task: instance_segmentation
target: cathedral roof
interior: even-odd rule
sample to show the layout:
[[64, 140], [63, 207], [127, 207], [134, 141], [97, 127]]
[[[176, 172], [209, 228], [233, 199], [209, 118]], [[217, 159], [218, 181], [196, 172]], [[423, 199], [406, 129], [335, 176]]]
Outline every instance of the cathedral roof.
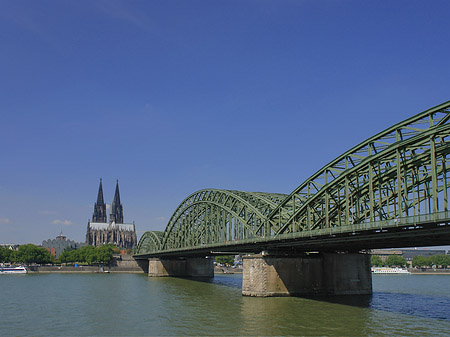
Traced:
[[109, 223], [108, 223], [89, 222], [89, 229], [96, 230], [110, 230], [117, 229], [127, 231], [135, 231], [135, 225], [131, 223], [132, 224], [116, 224], [115, 222]]

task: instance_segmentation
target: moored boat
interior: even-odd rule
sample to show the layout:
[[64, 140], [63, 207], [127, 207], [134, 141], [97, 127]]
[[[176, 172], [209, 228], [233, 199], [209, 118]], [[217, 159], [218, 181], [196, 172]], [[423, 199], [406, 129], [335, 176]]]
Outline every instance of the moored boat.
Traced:
[[0, 267], [0, 274], [24, 274], [28, 273], [27, 269], [26, 268], [22, 266], [18, 266], [14, 267], [15, 266], [10, 266], [8, 267]]
[[388, 267], [372, 267], [371, 270], [373, 274], [410, 274], [410, 273], [406, 268], [402, 268], [394, 267], [396, 268]]

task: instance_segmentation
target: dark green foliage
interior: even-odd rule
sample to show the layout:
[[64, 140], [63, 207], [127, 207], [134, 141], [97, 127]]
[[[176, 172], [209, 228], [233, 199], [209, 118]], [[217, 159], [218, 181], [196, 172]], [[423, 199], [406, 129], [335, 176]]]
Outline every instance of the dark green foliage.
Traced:
[[113, 254], [114, 246], [110, 245], [101, 246], [96, 248], [89, 245], [76, 250], [72, 249], [66, 249], [59, 257], [60, 263], [76, 263], [74, 262], [82, 263], [86, 263], [90, 265], [95, 264], [108, 264], [112, 259]]
[[448, 255], [433, 255], [435, 256], [431, 256], [431, 261], [433, 266], [434, 265], [439, 268], [448, 268], [446, 267], [450, 266], [450, 256]]
[[384, 261], [379, 257], [381, 256], [376, 255], [372, 255], [371, 258], [371, 265], [377, 267], [381, 267], [385, 265]]
[[422, 256], [418, 255], [419, 256], [414, 256], [412, 262], [413, 267], [430, 267], [432, 264], [431, 258], [429, 257]]
[[9, 258], [11, 260], [8, 262], [29, 264], [34, 263], [39, 264], [43, 264], [54, 263], [53, 258], [51, 254], [44, 248], [36, 246], [32, 244], [25, 244], [27, 245], [22, 245], [18, 247], [17, 251], [12, 251]]
[[216, 262], [221, 264], [232, 265], [234, 264], [234, 256], [230, 255], [226, 255], [222, 256], [216, 256]]
[[434, 266], [438, 268], [446, 268], [450, 266], [450, 256], [448, 255], [435, 255], [427, 257], [423, 256], [415, 256], [412, 261], [413, 267], [430, 267]]
[[0, 247], [0, 263], [9, 262], [10, 262], [10, 258], [11, 254], [13, 251], [6, 247]]
[[402, 267], [406, 266], [406, 261], [403, 257], [396, 255], [391, 255], [386, 258], [385, 263], [387, 266], [392, 267], [396, 266], [398, 267]]

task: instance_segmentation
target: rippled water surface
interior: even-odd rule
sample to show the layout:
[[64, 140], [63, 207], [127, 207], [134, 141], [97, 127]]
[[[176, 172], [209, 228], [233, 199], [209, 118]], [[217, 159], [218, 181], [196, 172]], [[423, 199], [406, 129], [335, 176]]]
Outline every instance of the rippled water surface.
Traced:
[[310, 299], [302, 298], [253, 298], [241, 296], [242, 275], [217, 275], [209, 282], [175, 278], [149, 278], [145, 275], [129, 274], [30, 274], [26, 275], [0, 275], [0, 336], [76, 336], [209, 335], [280, 335], [365, 336], [447, 336], [450, 330], [450, 275], [374, 275], [373, 282], [374, 294], [370, 296]]

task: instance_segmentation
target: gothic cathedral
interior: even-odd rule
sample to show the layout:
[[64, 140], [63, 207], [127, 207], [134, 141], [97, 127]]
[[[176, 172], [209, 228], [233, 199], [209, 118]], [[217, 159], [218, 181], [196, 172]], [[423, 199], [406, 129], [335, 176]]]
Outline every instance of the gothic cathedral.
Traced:
[[94, 212], [92, 217], [92, 221], [88, 222], [86, 237], [86, 242], [88, 245], [99, 246], [106, 244], [112, 244], [120, 248], [133, 248], [137, 243], [135, 227], [134, 223], [128, 224], [124, 223], [123, 208], [120, 199], [118, 180], [117, 181], [114, 200], [110, 206], [110, 219], [108, 223], [107, 221], [106, 204], [104, 203], [102, 183], [102, 178], [100, 182], [97, 200], [94, 206]]

